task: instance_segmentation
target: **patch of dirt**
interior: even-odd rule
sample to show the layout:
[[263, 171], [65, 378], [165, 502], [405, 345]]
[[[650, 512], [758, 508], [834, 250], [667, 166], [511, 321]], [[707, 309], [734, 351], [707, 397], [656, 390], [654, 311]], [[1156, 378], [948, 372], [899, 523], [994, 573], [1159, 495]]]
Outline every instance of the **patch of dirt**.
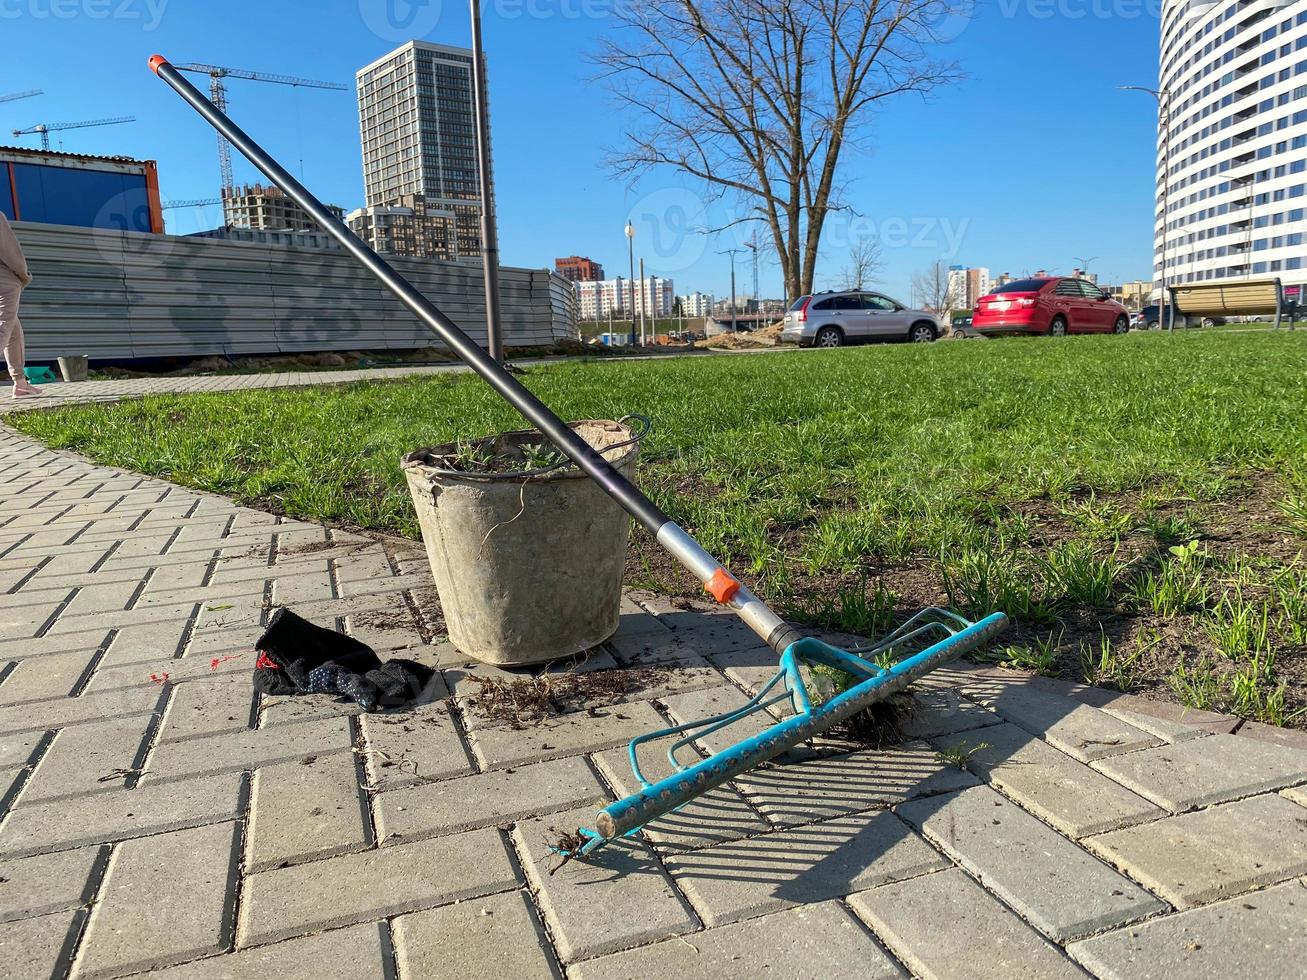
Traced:
[[695, 347], [700, 348], [724, 350], [745, 350], [779, 346], [783, 324], [778, 322], [765, 327], [750, 331], [728, 332], [709, 337], [695, 342]]

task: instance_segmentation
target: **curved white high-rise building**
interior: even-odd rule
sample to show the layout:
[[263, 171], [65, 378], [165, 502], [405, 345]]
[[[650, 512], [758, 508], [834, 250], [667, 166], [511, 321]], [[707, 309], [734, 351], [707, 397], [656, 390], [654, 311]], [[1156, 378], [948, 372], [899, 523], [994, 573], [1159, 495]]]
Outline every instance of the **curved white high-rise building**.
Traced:
[[1287, 285], [1307, 282], [1307, 0], [1166, 0], [1161, 19], [1160, 91], [1155, 278], [1160, 283], [1164, 269], [1170, 284], [1280, 277]]

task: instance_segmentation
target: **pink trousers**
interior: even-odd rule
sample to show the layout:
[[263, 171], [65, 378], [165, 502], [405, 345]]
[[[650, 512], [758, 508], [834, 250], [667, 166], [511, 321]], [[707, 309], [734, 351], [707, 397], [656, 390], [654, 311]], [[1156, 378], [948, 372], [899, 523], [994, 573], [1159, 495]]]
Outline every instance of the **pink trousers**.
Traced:
[[18, 280], [3, 270], [0, 274], [0, 344], [8, 370], [15, 383], [21, 383], [24, 377], [25, 358], [23, 329], [19, 317], [19, 307], [22, 288]]

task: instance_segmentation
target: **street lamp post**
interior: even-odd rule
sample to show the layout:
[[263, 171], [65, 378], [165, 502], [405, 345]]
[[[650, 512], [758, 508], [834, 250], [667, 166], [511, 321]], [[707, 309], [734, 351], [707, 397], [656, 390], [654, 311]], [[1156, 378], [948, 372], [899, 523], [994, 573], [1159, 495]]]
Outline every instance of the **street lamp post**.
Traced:
[[733, 249], [723, 250], [718, 254], [728, 254], [731, 258], [731, 299], [732, 333], [738, 332], [738, 324], [736, 298], [736, 277], [735, 256], [744, 249]]
[[1169, 180], [1170, 108], [1170, 91], [1137, 86], [1118, 86], [1119, 90], [1144, 92], [1154, 97], [1158, 105], [1159, 126], [1163, 127], [1161, 214], [1162, 232], [1161, 259], [1161, 287], [1159, 299], [1159, 321], [1166, 325], [1168, 332], [1173, 333], [1174, 327], [1174, 310], [1168, 315], [1167, 290], [1168, 286], [1168, 202]]
[[632, 305], [630, 309], [631, 321], [631, 347], [635, 347], [637, 343], [636, 334], [637, 326], [634, 305], [634, 281], [635, 275], [633, 245], [636, 230], [632, 222], [628, 220], [624, 230], [628, 241], [628, 251], [630, 279], [629, 281], [632, 285]]
[[639, 276], [638, 289], [640, 297], [639, 303], [640, 335], [641, 347], [647, 346], [646, 321], [646, 312], [649, 300], [646, 290], [646, 281], [643, 257], [639, 262]]
[[488, 351], [497, 363], [504, 364], [504, 347], [502, 331], [499, 278], [499, 254], [491, 172], [490, 138], [486, 74], [482, 42], [480, 0], [470, 0], [472, 33], [474, 102], [477, 116], [476, 141], [478, 164], [479, 191], [481, 198], [481, 227], [483, 270], [486, 298], [487, 343]]

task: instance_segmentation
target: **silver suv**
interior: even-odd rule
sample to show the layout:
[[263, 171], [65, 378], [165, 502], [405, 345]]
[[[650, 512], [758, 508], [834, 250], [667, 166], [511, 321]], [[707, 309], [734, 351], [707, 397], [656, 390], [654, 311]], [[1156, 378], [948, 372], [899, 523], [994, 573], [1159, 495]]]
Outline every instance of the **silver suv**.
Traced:
[[915, 342], [932, 342], [944, 333], [939, 319], [928, 312], [909, 309], [899, 302], [882, 294], [860, 290], [812, 294], [798, 298], [784, 316], [782, 340], [803, 346], [832, 347], [873, 340], [905, 340]]

